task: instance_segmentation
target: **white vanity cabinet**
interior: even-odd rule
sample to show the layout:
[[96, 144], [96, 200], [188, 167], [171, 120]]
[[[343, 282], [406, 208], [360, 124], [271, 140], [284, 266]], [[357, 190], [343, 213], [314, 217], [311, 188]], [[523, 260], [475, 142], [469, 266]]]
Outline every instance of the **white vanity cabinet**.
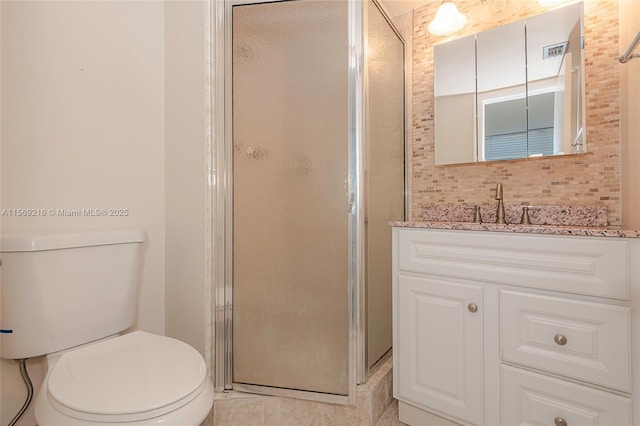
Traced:
[[640, 318], [636, 305], [640, 295], [640, 239], [630, 238], [567, 236], [393, 227], [394, 397], [399, 400], [400, 420], [413, 426], [462, 424], [494, 426], [537, 425], [600, 425], [613, 426], [640, 425], [640, 333]]

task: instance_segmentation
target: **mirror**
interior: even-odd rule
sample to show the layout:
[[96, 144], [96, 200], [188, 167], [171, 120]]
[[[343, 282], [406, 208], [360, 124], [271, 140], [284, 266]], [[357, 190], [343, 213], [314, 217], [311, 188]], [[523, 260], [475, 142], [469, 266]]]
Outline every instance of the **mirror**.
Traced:
[[586, 152], [584, 133], [583, 26], [583, 4], [577, 3], [536, 16], [435, 46], [434, 51], [435, 141], [435, 164], [439, 165], [582, 153]]
[[527, 121], [526, 88], [525, 25], [524, 21], [519, 21], [476, 34], [477, 61], [478, 133], [478, 160], [483, 161], [527, 157]]
[[434, 49], [434, 63], [439, 64], [434, 69], [434, 96], [436, 117], [441, 121], [435, 127], [435, 141], [446, 141], [446, 149], [435, 149], [435, 164], [449, 164], [475, 162], [477, 158], [476, 141], [476, 86], [475, 63], [475, 35], [448, 42], [448, 49]]

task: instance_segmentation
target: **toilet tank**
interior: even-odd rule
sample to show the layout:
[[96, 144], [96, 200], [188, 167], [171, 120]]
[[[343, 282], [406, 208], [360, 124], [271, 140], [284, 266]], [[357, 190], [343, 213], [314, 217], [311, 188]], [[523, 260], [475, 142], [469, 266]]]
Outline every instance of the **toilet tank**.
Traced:
[[90, 342], [119, 332], [133, 325], [136, 319], [138, 287], [141, 273], [143, 245], [145, 234], [142, 230], [107, 230], [60, 233], [38, 233], [2, 234], [0, 238], [0, 330], [0, 354], [2, 358], [19, 359], [48, 354]]

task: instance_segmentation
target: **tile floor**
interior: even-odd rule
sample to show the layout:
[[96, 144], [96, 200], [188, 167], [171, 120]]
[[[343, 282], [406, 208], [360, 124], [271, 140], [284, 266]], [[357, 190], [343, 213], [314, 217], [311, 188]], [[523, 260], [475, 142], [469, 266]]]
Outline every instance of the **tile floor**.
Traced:
[[[408, 426], [404, 423], [399, 421], [398, 416], [398, 400], [393, 399], [391, 403], [383, 413], [378, 421], [374, 426]], [[212, 413], [209, 418], [202, 423], [201, 426], [209, 426], [215, 424]], [[298, 424], [300, 425], [305, 424], [317, 424], [317, 422], [313, 421], [310, 423], [301, 419], [297, 419], [302, 421]], [[246, 423], [245, 420], [238, 424], [254, 424], [252, 423]], [[362, 423], [356, 420], [352, 426], [358, 424]], [[226, 424], [225, 421], [221, 423]], [[260, 416], [253, 416], [256, 417], [262, 417]]]
[[399, 421], [398, 418], [398, 401], [394, 399], [378, 421], [375, 426], [405, 426], [406, 424]]

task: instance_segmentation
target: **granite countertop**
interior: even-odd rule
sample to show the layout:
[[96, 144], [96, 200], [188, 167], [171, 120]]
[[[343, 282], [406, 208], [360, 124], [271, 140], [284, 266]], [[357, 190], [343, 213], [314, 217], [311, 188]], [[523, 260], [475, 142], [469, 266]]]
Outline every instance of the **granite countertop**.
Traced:
[[[554, 235], [591, 236], [633, 238], [640, 238], [640, 231], [628, 230], [607, 226], [607, 212], [606, 207], [597, 205], [589, 206], [554, 205], [536, 206], [505, 206], [505, 217], [507, 224], [496, 224], [496, 205], [483, 205], [477, 206], [461, 204], [427, 204], [422, 207], [422, 221], [402, 222], [390, 222], [390, 226], [399, 227], [450, 230], [481, 231]], [[526, 210], [531, 224], [519, 224]], [[474, 222], [476, 209], [480, 215], [482, 223]]]
[[464, 222], [422, 221], [415, 221], [411, 222], [390, 222], [389, 224], [394, 227], [419, 228], [449, 230], [484, 231], [535, 234], [558, 235], [589, 236], [615, 237], [630, 238], [640, 238], [640, 231], [622, 229], [607, 227], [571, 226], [563, 225], [533, 225], [482, 223]]

